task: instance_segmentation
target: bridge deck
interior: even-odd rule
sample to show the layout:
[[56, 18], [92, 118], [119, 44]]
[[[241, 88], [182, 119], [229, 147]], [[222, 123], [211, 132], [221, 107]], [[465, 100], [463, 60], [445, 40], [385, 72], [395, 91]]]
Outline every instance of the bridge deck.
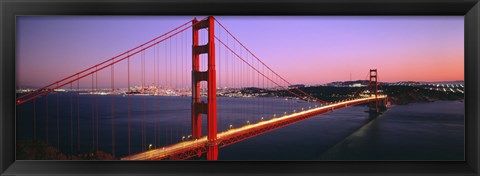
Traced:
[[[366, 103], [375, 100], [374, 96], [370, 97], [367, 97], [351, 100], [336, 103], [306, 110], [272, 119], [263, 121], [253, 124], [246, 125], [241, 127], [232, 129], [218, 133], [216, 143], [220, 148], [270, 131], [320, 114], [350, 106]], [[206, 152], [206, 147], [209, 143], [206, 136], [204, 136], [195, 140], [185, 141], [161, 148], [154, 149], [121, 158], [121, 160], [149, 160], [172, 159], [186, 159], [191, 157], [198, 156], [205, 152]], [[378, 99], [384, 99], [387, 97], [383, 95], [378, 97]]]

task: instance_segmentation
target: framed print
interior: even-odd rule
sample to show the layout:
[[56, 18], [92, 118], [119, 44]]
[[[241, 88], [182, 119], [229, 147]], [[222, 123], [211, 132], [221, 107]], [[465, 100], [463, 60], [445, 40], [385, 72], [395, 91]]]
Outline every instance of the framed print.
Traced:
[[439, 174], [478, 175], [478, 1], [437, 1], [428, 1], [323, 1], [231, 2], [211, 1], [195, 2], [131, 1], [92, 2], [72, 1], [58, 2], [2, 1], [2, 124], [1, 161], [2, 175], [66, 174], [178, 174], [182, 175], [223, 174], [255, 174], [292, 175], [299, 174], [326, 175], [376, 174], [409, 175]]

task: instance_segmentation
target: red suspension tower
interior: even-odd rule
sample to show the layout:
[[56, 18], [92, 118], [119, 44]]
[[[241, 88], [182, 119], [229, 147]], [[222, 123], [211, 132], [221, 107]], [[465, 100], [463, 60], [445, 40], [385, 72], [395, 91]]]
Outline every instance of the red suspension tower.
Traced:
[[[216, 81], [215, 58], [214, 31], [214, 20], [213, 16], [209, 16], [208, 18], [202, 21], [193, 20], [193, 32], [192, 61], [192, 138], [197, 139], [201, 137], [201, 123], [202, 113], [207, 115], [208, 140], [207, 153], [207, 160], [218, 160], [218, 145], [215, 143], [217, 138], [217, 119], [216, 96]], [[207, 102], [201, 102], [200, 97], [200, 81], [206, 81], [208, 90], [207, 97], [208, 97]], [[204, 45], [199, 45], [199, 30], [206, 28], [208, 31], [208, 43]], [[200, 71], [200, 54], [208, 54], [208, 71]]]
[[369, 94], [371, 97], [374, 92], [376, 100], [374, 102], [370, 102], [369, 107], [370, 112], [374, 112], [378, 113], [379, 111], [378, 93], [377, 73], [377, 69], [370, 69], [370, 73], [369, 88]]

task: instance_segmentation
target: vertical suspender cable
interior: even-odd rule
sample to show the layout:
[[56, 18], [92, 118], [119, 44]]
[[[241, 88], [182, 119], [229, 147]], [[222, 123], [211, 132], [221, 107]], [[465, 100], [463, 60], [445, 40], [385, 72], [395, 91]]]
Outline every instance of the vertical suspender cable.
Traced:
[[48, 111], [49, 107], [48, 102], [48, 94], [45, 95], [46, 101], [46, 143], [48, 146], [48, 133], [49, 135], [48, 130], [48, 125], [49, 127], [48, 122], [48, 115], [49, 117]]
[[95, 144], [95, 104], [94, 87], [94, 74], [92, 74], [92, 82], [91, 95], [90, 93], [92, 100], [92, 145], [91, 150], [94, 151], [95, 147], [94, 148]]
[[33, 124], [34, 139], [35, 143], [37, 139], [36, 136], [36, 113], [37, 115], [36, 111], [37, 113], [36, 108], [36, 103], [37, 105], [36, 100], [38, 99], [34, 99], [33, 101], [34, 107]]
[[[170, 67], [170, 71], [169, 81], [170, 89], [173, 89], [174, 86], [173, 85], [172, 76], [173, 78], [173, 73], [170, 73], [173, 72], [173, 67], [172, 54], [173, 56], [172, 51], [172, 47], [169, 47], [169, 59]], [[173, 124], [171, 124], [169, 125], [170, 131], [170, 144], [172, 144], [172, 132]], [[169, 46], [172, 46], [172, 39], [170, 39], [169, 42]]]
[[[99, 134], [98, 136], [99, 130], [99, 121], [98, 104], [98, 96], [95, 96], [95, 107], [96, 113], [95, 111], [96, 117], [96, 149], [98, 152], [99, 148]], [[98, 72], [95, 72], [95, 92], [99, 91], [98, 90]], [[95, 69], [97, 70], [98, 68], [96, 67]]]
[[[145, 123], [144, 125], [145, 117], [145, 96], [143, 96], [142, 103], [142, 109], [143, 107], [142, 116], [142, 133], [141, 131], [142, 137], [142, 142], [141, 147], [142, 151], [144, 151], [145, 143]], [[141, 57], [141, 73], [142, 91], [145, 95], [145, 76], [144, 72], [145, 66], [145, 54], [142, 50]]]
[[[179, 88], [178, 86], [177, 88], [179, 95], [182, 93], [183, 81], [183, 67], [184, 69], [183, 61], [184, 55], [183, 40], [185, 33], [182, 33], [182, 35], [180, 35], [180, 48], [181, 46], [180, 55], [180, 63], [181, 69], [180, 68], [181, 75], [180, 73], [181, 80]], [[184, 131], [185, 125], [185, 117], [182, 112], [180, 115], [180, 117], [182, 122], [181, 125], [181, 136], [185, 136], [185, 129]], [[182, 142], [183, 140], [185, 138], [182, 138]], [[181, 99], [180, 100], [181, 102]]]
[[[80, 143], [81, 145], [80, 140], [80, 99], [79, 101], [80, 97], [79, 95], [80, 91], [80, 85], [79, 87], [80, 83], [78, 79], [77, 81], [77, 150], [79, 153], [80, 149]], [[79, 75], [77, 75], [77, 80], [79, 77]]]
[[156, 148], [159, 147], [159, 131], [160, 127], [159, 124], [161, 113], [160, 108], [161, 110], [161, 92], [160, 73], [161, 67], [160, 63], [161, 61], [160, 57], [161, 59], [160, 53], [161, 55], [160, 49], [161, 51], [161, 45], [159, 44], [156, 49], [157, 55], [156, 54], [157, 64], [157, 92], [156, 92], [159, 97], [158, 97], [156, 102], [157, 106], [158, 114], [154, 117], [158, 120], [156, 120], [155, 141], [155, 146]]
[[[59, 111], [59, 95], [57, 92], [56, 96], [57, 100], [57, 149], [61, 149], [59, 147], [59, 143], [60, 139], [59, 138], [59, 114], [60, 116]], [[57, 85], [58, 87], [58, 82]]]
[[[165, 42], [165, 58], [164, 56], [165, 62], [165, 89], [168, 90], [168, 84], [169, 86], [168, 81], [168, 59], [169, 49], [166, 48], [171, 45], [167, 45], [167, 42]], [[167, 139], [168, 139], [167, 136], [168, 133], [167, 132], [168, 125], [169, 124], [165, 123], [165, 144], [163, 145], [167, 145], [168, 144]]]
[[[217, 50], [219, 54], [218, 55], [218, 63], [219, 69], [217, 78], [218, 80], [218, 86], [216, 86], [222, 88], [222, 80], [221, 82], [222, 76], [221, 78], [222, 71], [221, 66], [222, 68], [221, 61], [222, 58], [220, 52], [221, 54], [221, 49], [220, 45], [217, 45], [217, 47], [216, 52]], [[220, 115], [220, 111], [218, 111], [219, 115], [217, 117], [220, 125], [223, 121], [221, 117], [223, 117]], [[218, 103], [218, 109], [222, 109], [222, 103]], [[219, 30], [218, 33], [219, 33], [219, 37], [221, 37], [221, 30]]]
[[[174, 55], [172, 47], [173, 39], [171, 39], [170, 42], [169, 46], [170, 53], [169, 57], [170, 69], [169, 84], [171, 85], [170, 88], [173, 92], [174, 88], [173, 79], [173, 59]], [[169, 125], [170, 133], [170, 144], [172, 144], [173, 138], [172, 132], [173, 132], [174, 123], [172, 123]]]
[[[178, 92], [178, 37], [175, 37], [175, 92], [178, 93], [177, 90]], [[177, 133], [174, 135], [177, 136]], [[175, 116], [179, 116], [177, 115], [179, 114], [175, 115]], [[178, 101], [178, 100], [179, 99], [175, 100]], [[180, 128], [180, 123], [179, 126]]]
[[[111, 103], [113, 104], [111, 104], [112, 124], [112, 154], [114, 158], [115, 156], [115, 113], [114, 115], [115, 107], [115, 99], [114, 95], [115, 91], [114, 80], [114, 65], [112, 65], [111, 68]], [[115, 60], [112, 60], [112, 64], [114, 61]]]
[[128, 131], [128, 153], [130, 156], [131, 152], [131, 136], [130, 127], [131, 129], [130, 122], [131, 115], [130, 104], [130, 97], [131, 91], [130, 86], [131, 88], [130, 81], [130, 57], [128, 57], [127, 62], [128, 81], [127, 82], [128, 86], [127, 90], [127, 117], [128, 127], [127, 125]]
[[[154, 58], [153, 56], [154, 65], [153, 63], [154, 69], [154, 74], [153, 72], [154, 78], [154, 84], [156, 88], [154, 93], [153, 91], [154, 97], [158, 89], [157, 82], [157, 64], [157, 45], [155, 45], [154, 48], [153, 52]], [[157, 123], [157, 119], [155, 115], [153, 118], [154, 122], [153, 135], [153, 139], [154, 137], [153, 144], [157, 145], [156, 144], [156, 135]], [[155, 101], [155, 107], [154, 105], [155, 109], [157, 105]]]
[[[70, 152], [73, 153], [73, 94], [70, 92]], [[73, 89], [73, 83], [71, 83], [70, 86], [70, 91], [72, 91]]]

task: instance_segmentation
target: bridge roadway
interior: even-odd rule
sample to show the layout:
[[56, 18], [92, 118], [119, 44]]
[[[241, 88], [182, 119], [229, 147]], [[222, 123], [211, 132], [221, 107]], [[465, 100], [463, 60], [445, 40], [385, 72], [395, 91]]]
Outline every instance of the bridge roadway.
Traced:
[[[218, 133], [216, 143], [220, 148], [256, 136], [282, 127], [317, 115], [333, 111], [333, 110], [370, 102], [375, 100], [375, 96], [367, 97], [344, 101], [309, 109], [259, 122], [254, 124], [251, 124], [236, 128], [234, 128]], [[199, 156], [207, 151], [207, 145], [213, 145], [207, 141], [207, 136], [204, 136], [198, 139], [185, 141], [161, 148], [153, 149], [121, 158], [121, 160], [155, 160], [172, 159], [176, 160], [187, 159], [192, 157]], [[379, 95], [377, 99], [386, 99], [386, 95]]]

